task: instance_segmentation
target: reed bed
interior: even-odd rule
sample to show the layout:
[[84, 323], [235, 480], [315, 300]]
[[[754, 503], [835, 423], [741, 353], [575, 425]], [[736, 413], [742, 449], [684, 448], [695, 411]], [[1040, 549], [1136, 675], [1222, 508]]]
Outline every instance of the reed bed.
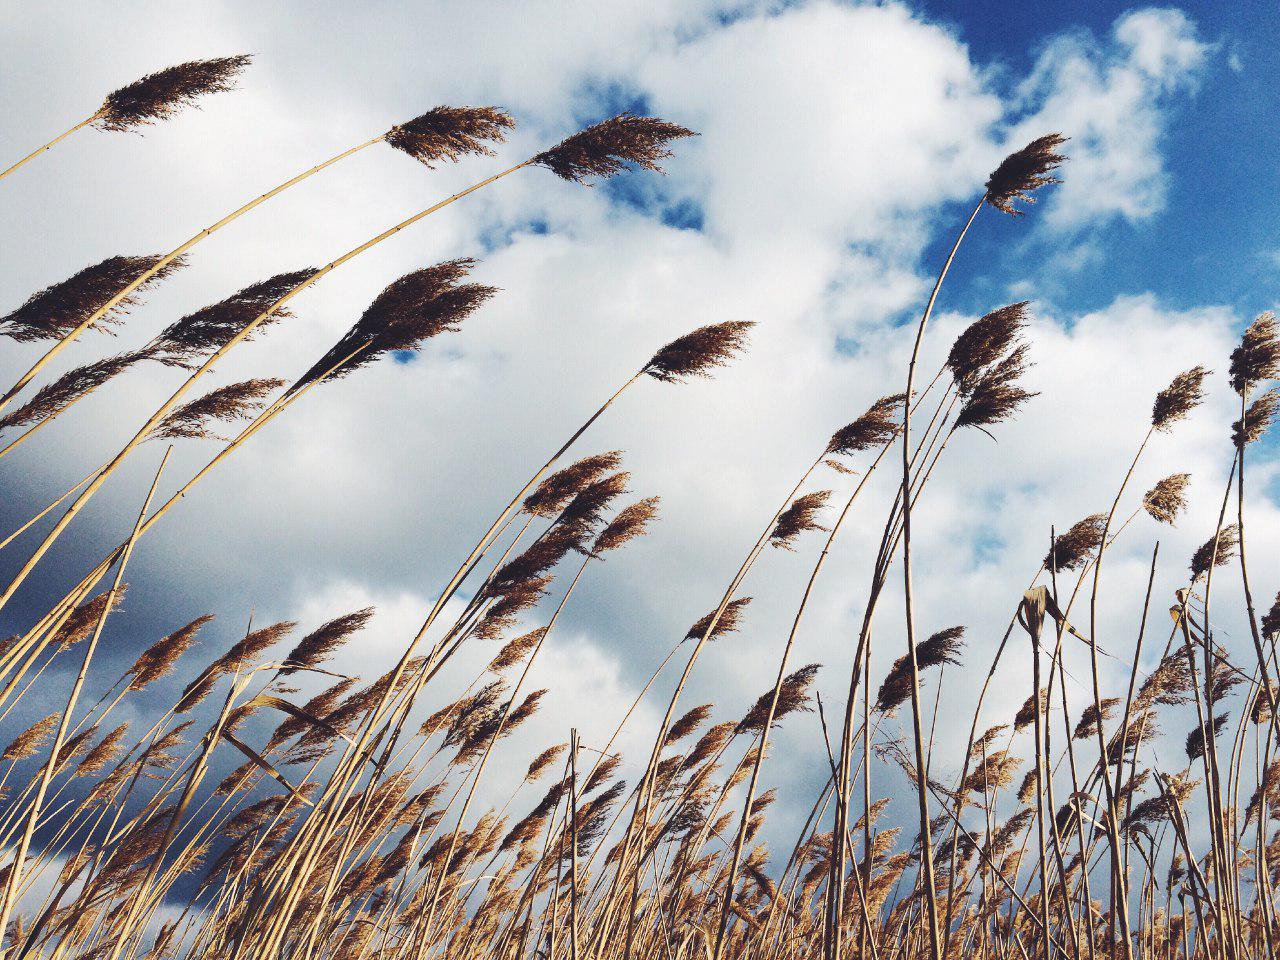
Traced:
[[[138, 642], [111, 630], [136, 546], [233, 453], [297, 402], [387, 357], [457, 335], [497, 292], [470, 279], [474, 261], [455, 258], [393, 279], [347, 331], [292, 381], [269, 375], [209, 388], [204, 382], [224, 355], [288, 317], [293, 300], [337, 268], [444, 207], [521, 170], [591, 184], [633, 167], [655, 171], [690, 130], [660, 119], [621, 114], [502, 168], [315, 267], [261, 280], [173, 322], [143, 346], [45, 379], [46, 364], [85, 332], [124, 322], [145, 292], [187, 262], [204, 236], [353, 152], [382, 142], [430, 166], [494, 157], [514, 120], [496, 107], [438, 107], [286, 180], [163, 255], [111, 257], [35, 294], [0, 318], [0, 335], [47, 351], [0, 399], [0, 458], [136, 365], [178, 383], [117, 454], [0, 541], [17, 559], [0, 601], [6, 609], [92, 497], [139, 451], [164, 448], [127, 537], [0, 649], [0, 719], [9, 727], [0, 756], [0, 922], [5, 960], [175, 958], [610, 960], [1017, 958], [1224, 960], [1276, 956], [1275, 886], [1280, 879], [1280, 758], [1276, 754], [1280, 604], [1258, 600], [1247, 561], [1246, 462], [1280, 411], [1280, 326], [1269, 312], [1255, 319], [1230, 357], [1188, 359], [1224, 366], [1240, 410], [1216, 524], [1192, 558], [1152, 556], [1144, 595], [1124, 597], [1106, 578], [1108, 550], [1122, 537], [1150, 542], [1186, 512], [1187, 473], [1134, 491], [1139, 464], [1217, 388], [1205, 366], [1191, 365], [1131, 418], [1140, 440], [1128, 465], [1079, 467], [1115, 474], [1113, 498], [1061, 533], [1045, 522], [1046, 554], [1024, 583], [983, 599], [1009, 620], [990, 665], [966, 662], [966, 626], [926, 624], [913, 592], [915, 512], [949, 447], [997, 433], [1028, 406], [1028, 302], [995, 307], [960, 333], [936, 372], [919, 367], [949, 270], [978, 217], [1020, 218], [1063, 169], [1063, 136], [1045, 135], [1003, 160], [976, 196], [921, 312], [900, 393], [875, 399], [801, 463], [705, 616], [676, 637], [609, 738], [590, 743], [575, 729], [523, 756], [511, 745], [547, 695], [529, 682], [578, 588], [659, 519], [659, 498], [632, 494], [623, 453], [589, 450], [589, 430], [630, 393], [713, 376], [748, 348], [752, 323], [733, 319], [702, 326], [658, 349], [577, 425], [488, 523], [381, 677], [357, 678], [334, 670], [334, 655], [368, 628], [375, 611], [360, 608], [320, 625], [250, 623], [235, 644], [211, 659], [197, 653], [206, 615], [128, 653], [133, 663], [113, 678], [104, 673], [100, 647]], [[848, 624], [845, 702], [823, 705], [813, 694], [818, 664], [795, 664], [810, 601], [824, 589], [824, 568], [873, 483], [890, 497], [856, 619]], [[767, 583], [752, 573], [773, 549], [808, 572], [754, 703], [690, 706], [682, 700], [708, 646], [729, 644]], [[4, 178], [81, 126], [116, 132], [169, 118], [205, 95], [229, 89], [246, 56], [174, 66], [111, 94], [91, 117], [0, 174]], [[815, 786], [770, 783], [769, 751], [779, 725], [804, 721], [828, 774]], [[983, 678], [963, 756], [935, 756], [939, 693], [961, 670]], [[872, 666], [880, 601], [900, 576], [904, 643], [879, 677]], [[1212, 586], [1239, 577], [1249, 641], [1228, 651]], [[209, 445], [209, 461], [157, 505], [174, 443]], [[764, 841], [777, 800], [809, 813], [788, 847], [772, 851]], [[996, 677], [1026, 701], [1012, 716], [995, 715], [986, 699]], [[1139, 605], [1142, 620], [1124, 631], [1098, 613], [1103, 600]], [[1068, 701], [1068, 654], [1087, 665], [1085, 703]], [[669, 689], [655, 730], [634, 730], [654, 689]], [[515, 792], [494, 802], [493, 765], [521, 771]], [[1153, 596], [1156, 572], [1187, 565], [1173, 597]], [[1157, 755], [1159, 729], [1186, 731], [1182, 756]], [[165, 710], [154, 708], [160, 680], [182, 688]], [[614, 750], [639, 735], [652, 745], [638, 757]], [[1106, 659], [1124, 664], [1125, 683], [1109, 688]], [[469, 663], [483, 664], [464, 685], [454, 676]], [[1157, 607], [1172, 600], [1167, 636]]]

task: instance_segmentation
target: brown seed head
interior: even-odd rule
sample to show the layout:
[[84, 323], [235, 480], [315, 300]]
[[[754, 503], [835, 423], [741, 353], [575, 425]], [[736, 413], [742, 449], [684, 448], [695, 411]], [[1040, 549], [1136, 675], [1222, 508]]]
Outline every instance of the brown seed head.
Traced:
[[1152, 424], [1155, 429], [1166, 432], [1173, 424], [1186, 418], [1189, 413], [1203, 401], [1203, 383], [1209, 372], [1201, 366], [1196, 366], [1176, 376], [1168, 387], [1158, 393], [1153, 406], [1152, 417]]
[[[1096, 736], [1099, 719], [1099, 712], [1096, 705], [1090, 703], [1082, 712], [1073, 734], [1073, 740], [1082, 741]], [[1117, 698], [1104, 698], [1101, 702], [1102, 709], [1101, 715], [1104, 722], [1112, 717], [1115, 708], [1121, 701]]]
[[540, 627], [513, 639], [504, 645], [497, 656], [488, 665], [488, 671], [497, 674], [523, 661], [534, 648], [538, 646], [546, 632], [546, 627]]
[[598, 556], [622, 546], [632, 540], [644, 535], [648, 524], [656, 517], [660, 500], [658, 497], [649, 497], [624, 507], [604, 528], [596, 538], [590, 551], [593, 556]]
[[213, 425], [251, 419], [265, 407], [268, 395], [285, 385], [285, 380], [266, 378], [245, 381], [216, 388], [206, 394], [175, 409], [153, 429], [148, 439], [228, 439], [213, 432]]
[[1015, 382], [1026, 370], [1026, 346], [1019, 346], [1005, 358], [982, 374], [970, 385], [968, 395], [955, 422], [955, 428], [971, 427], [984, 428], [994, 425], [1011, 417], [1025, 401], [1037, 395], [1022, 388]]
[[[111, 591], [104, 591], [76, 608], [51, 640], [64, 650], [88, 638], [93, 632], [106, 611], [108, 600], [111, 595]], [[126, 586], [122, 584], [116, 591], [111, 605], [113, 610], [118, 608], [123, 601]]]
[[[132, 257], [115, 256], [84, 269], [68, 279], [35, 293], [21, 306], [0, 318], [0, 335], [22, 342], [61, 339], [102, 308], [140, 275], [153, 268], [160, 259], [158, 255]], [[185, 265], [179, 258], [169, 263], [119, 302], [94, 323], [97, 329], [105, 329], [113, 323], [118, 323], [146, 289], [162, 281]]]
[[879, 399], [862, 415], [833, 434], [827, 447], [827, 454], [835, 456], [847, 455], [888, 443], [896, 436], [900, 428], [897, 418], [903, 408], [904, 394], [896, 394]]
[[643, 368], [643, 372], [662, 382], [673, 383], [693, 377], [709, 377], [714, 369], [725, 365], [745, 347], [748, 333], [755, 323], [746, 321], [730, 321], [702, 327], [669, 343], [658, 351]]
[[584, 553], [588, 551], [586, 543], [615, 500], [626, 493], [630, 475], [627, 471], [620, 471], [601, 478], [587, 485], [570, 500], [556, 520], [555, 527], [574, 539], [574, 549]]
[[1042, 186], [1062, 182], [1050, 173], [1066, 160], [1057, 150], [1068, 139], [1059, 133], [1052, 133], [1039, 138], [1005, 158], [986, 181], [986, 202], [1000, 211], [1013, 216], [1022, 216], [1024, 212], [1016, 207], [1017, 202], [1033, 203], [1035, 199], [1031, 194]]
[[780, 514], [770, 535], [769, 542], [772, 546], [789, 550], [794, 549], [794, 543], [801, 534], [810, 531], [828, 529], [817, 522], [818, 515], [825, 507], [833, 491], [827, 490], [812, 492], [799, 496]]
[[672, 156], [668, 146], [672, 141], [697, 135], [692, 131], [659, 119], [625, 113], [582, 130], [534, 158], [532, 162], [544, 166], [563, 179], [571, 182], [584, 183], [596, 177], [605, 178], [613, 176], [630, 164], [655, 172], [663, 172], [658, 162]]
[[12, 740], [0, 755], [0, 760], [11, 761], [27, 759], [36, 755], [45, 741], [52, 735], [59, 722], [59, 714], [52, 714], [33, 724]]
[[215, 618], [211, 615], [203, 615], [153, 644], [141, 654], [127, 673], [131, 676], [128, 690], [138, 690], [167, 675], [172, 671], [177, 661], [193, 644], [200, 629]]
[[1232, 439], [1237, 447], [1252, 443], [1262, 438], [1273, 424], [1280, 409], [1280, 389], [1272, 388], [1259, 395], [1247, 409], [1243, 418], [1234, 422], [1232, 430]]
[[1216, 537], [1211, 538], [1195, 551], [1190, 566], [1193, 582], [1208, 572], [1211, 567], [1222, 566], [1231, 561], [1239, 541], [1238, 525], [1232, 524], [1221, 529]]
[[77, 767], [75, 776], [90, 776], [98, 774], [120, 755], [123, 749], [123, 741], [130, 724], [126, 721], [108, 733], [92, 748], [86, 754]]
[[1155, 520], [1172, 526], [1186, 504], [1185, 491], [1190, 479], [1189, 473], [1177, 473], [1162, 479], [1145, 494], [1142, 503], [1144, 510]]
[[[960, 665], [959, 653], [963, 645], [964, 627], [954, 626], [937, 632], [915, 646], [918, 671], [943, 664]], [[876, 706], [881, 713], [887, 713], [906, 701], [911, 692], [911, 665], [908, 656], [899, 657], [886, 676], [878, 692]]]
[[[820, 664], [809, 664], [786, 677], [778, 691], [777, 703], [774, 709], [773, 724], [777, 724], [789, 714], [799, 711], [810, 711], [809, 703], [811, 699], [808, 691], [820, 668]], [[740, 734], [750, 731], [764, 730], [774, 698], [774, 691], [770, 690], [760, 697], [735, 728], [735, 734]]]
[[1034, 694], [1025, 701], [1023, 705], [1015, 715], [1014, 724], [1015, 731], [1020, 731], [1034, 722], [1038, 701], [1039, 709], [1042, 714], [1047, 711], [1049, 702], [1047, 689], [1041, 689], [1037, 698]]
[[548, 748], [538, 755], [530, 764], [525, 776], [525, 783], [531, 783], [537, 780], [567, 749], [567, 744], [558, 744]]
[[543, 518], [552, 518], [559, 514], [575, 495], [610, 471], [615, 470], [622, 464], [622, 451], [611, 451], [586, 457], [550, 475], [525, 499], [522, 506], [524, 511]]
[[1278, 593], [1273, 604], [1268, 613], [1261, 618], [1261, 632], [1269, 637], [1280, 633], [1280, 593]]
[[998, 308], [978, 319], [957, 337], [948, 356], [946, 363], [962, 395], [972, 392], [982, 374], [1002, 359], [1014, 347], [1026, 325], [1028, 300]]
[[315, 667], [329, 659], [353, 634], [365, 628], [375, 613], [375, 608], [368, 607], [339, 616], [317, 628], [303, 638], [286, 657], [279, 675], [284, 676], [299, 670]]
[[712, 704], [704, 704], [693, 707], [671, 725], [664, 740], [664, 749], [692, 734], [712, 715]]
[[711, 627], [716, 611], [710, 612], [696, 622], [689, 630], [684, 639], [701, 639], [705, 634], [708, 640], [714, 640], [729, 633], [735, 632], [739, 628], [741, 619], [746, 607], [750, 604], [752, 597], [741, 597], [728, 603], [716, 622], [713, 631]]
[[1046, 569], [1052, 568], [1054, 572], [1074, 569], [1089, 559], [1099, 546], [1106, 523], [1106, 515], [1096, 513], [1081, 520], [1055, 539], [1053, 552], [1046, 557], [1043, 563]]
[[461, 282], [475, 264], [474, 260], [461, 258], [412, 272], [396, 280], [380, 294], [351, 329], [290, 388], [291, 393], [328, 373], [329, 379], [342, 377], [373, 362], [388, 352], [417, 351], [424, 341], [445, 332], [458, 331], [460, 324], [496, 292], [496, 288]]
[[189, 62], [158, 71], [113, 92], [106, 97], [94, 125], [106, 131], [124, 131], [168, 118], [204, 95], [232, 90], [236, 76], [252, 61], [250, 56], [241, 55], [231, 57]]
[[1232, 388], [1243, 396], [1259, 383], [1280, 377], [1280, 332], [1275, 315], [1269, 310], [1257, 317], [1244, 332], [1240, 345], [1231, 354], [1229, 373]]
[[86, 396], [148, 356], [144, 351], [133, 351], [97, 360], [66, 372], [52, 382], [40, 388], [29, 400], [0, 419], [0, 430], [31, 425], [56, 415], [73, 403]]
[[251, 340], [258, 333], [291, 314], [287, 305], [276, 308], [276, 302], [315, 274], [314, 267], [280, 274], [246, 287], [221, 301], [202, 308], [174, 322], [155, 338], [149, 349], [149, 357], [167, 366], [193, 370], [201, 357], [216, 350], [260, 316], [270, 310], [272, 314], [263, 320], [245, 340]]
[[454, 162], [468, 155], [495, 155], [490, 143], [502, 143], [507, 131], [514, 127], [514, 120], [503, 111], [493, 107], [459, 107], [439, 106], [418, 117], [392, 128], [383, 138], [386, 143], [430, 167], [441, 161]]

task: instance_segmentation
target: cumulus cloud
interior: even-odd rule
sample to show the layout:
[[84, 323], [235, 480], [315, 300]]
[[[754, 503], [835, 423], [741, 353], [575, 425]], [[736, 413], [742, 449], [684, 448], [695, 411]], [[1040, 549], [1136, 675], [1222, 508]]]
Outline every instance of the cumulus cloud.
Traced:
[[1168, 176], [1161, 148], [1170, 113], [1179, 99], [1194, 90], [1214, 47], [1198, 38], [1196, 26], [1183, 12], [1173, 9], [1141, 9], [1123, 15], [1114, 23], [1110, 37], [1102, 41], [1085, 31], [1068, 33], [1050, 40], [1017, 93], [1025, 104], [1037, 104], [1017, 129], [1026, 136], [1049, 126], [1070, 134], [1071, 175], [1051, 203], [1047, 219], [1053, 226], [1067, 230], [1100, 225], [1115, 217], [1131, 222], [1145, 221], [1164, 208]]

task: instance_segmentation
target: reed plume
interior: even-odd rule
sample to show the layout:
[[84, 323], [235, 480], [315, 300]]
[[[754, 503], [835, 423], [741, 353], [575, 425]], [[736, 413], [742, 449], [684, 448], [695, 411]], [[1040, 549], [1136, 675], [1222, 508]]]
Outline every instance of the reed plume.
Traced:
[[1203, 384], [1209, 372], [1199, 365], [1175, 376], [1169, 386], [1158, 393], [1153, 405], [1151, 420], [1152, 426], [1159, 431], [1166, 432], [1176, 423], [1186, 418], [1192, 410], [1203, 402]]
[[661, 173], [659, 162], [672, 156], [668, 146], [672, 141], [697, 135], [693, 131], [657, 118], [636, 116], [629, 113], [624, 113], [581, 130], [553, 147], [536, 155], [531, 162], [545, 167], [564, 180], [576, 183], [586, 183], [595, 178], [611, 177], [630, 165]]
[[[915, 655], [917, 669], [922, 670], [943, 664], [960, 665], [959, 653], [963, 646], [964, 628], [960, 626], [953, 626], [937, 632], [916, 646]], [[897, 708], [909, 698], [912, 683], [910, 658], [904, 656], [897, 659], [883, 681], [876, 696], [876, 709], [884, 714]]]
[[725, 365], [745, 348], [748, 333], [755, 323], [747, 321], [730, 321], [701, 327], [671, 342], [659, 350], [642, 369], [643, 373], [661, 382], [675, 383], [692, 378], [708, 378], [715, 369]]
[[1158, 522], [1173, 525], [1186, 506], [1185, 491], [1189, 483], [1190, 475], [1186, 473], [1177, 473], [1162, 479], [1145, 494], [1142, 501], [1143, 509]]
[[1015, 217], [1023, 216], [1025, 212], [1017, 207], [1018, 203], [1035, 203], [1032, 193], [1044, 186], [1062, 182], [1051, 173], [1067, 159], [1056, 151], [1068, 140], [1059, 133], [1051, 133], [1035, 139], [1025, 147], [1007, 156], [992, 173], [985, 184], [985, 201], [998, 210]]
[[107, 95], [94, 120], [94, 125], [104, 130], [113, 132], [130, 131], [171, 117], [182, 110], [195, 104], [201, 97], [233, 89], [235, 79], [252, 60], [251, 56], [239, 55], [200, 61], [190, 61], [152, 73]]
[[223, 439], [212, 431], [213, 425], [251, 419], [265, 405], [267, 396], [284, 385], [285, 381], [272, 378], [250, 380], [219, 387], [196, 399], [176, 408], [152, 430], [150, 439]]
[[455, 162], [468, 155], [494, 156], [495, 152], [491, 144], [501, 143], [515, 124], [508, 114], [494, 107], [460, 107], [438, 106], [420, 116], [391, 128], [383, 137], [387, 144], [421, 162], [429, 169], [441, 161]]
[[445, 262], [407, 274], [390, 284], [364, 312], [354, 326], [290, 387], [290, 392], [296, 392], [324, 375], [331, 379], [341, 378], [391, 352], [418, 350], [424, 341], [445, 332], [458, 330], [462, 322], [497, 292], [493, 287], [463, 282], [475, 264], [474, 260], [464, 258]]
[[[21, 342], [63, 339], [90, 317], [95, 317], [102, 330], [120, 322], [127, 311], [138, 303], [142, 293], [166, 279], [186, 264], [180, 257], [161, 263], [164, 258], [159, 255], [145, 256], [114, 256], [83, 269], [68, 279], [51, 285], [33, 294], [20, 306], [0, 318], [0, 335]], [[148, 274], [142, 283], [132, 283], [141, 274]]]

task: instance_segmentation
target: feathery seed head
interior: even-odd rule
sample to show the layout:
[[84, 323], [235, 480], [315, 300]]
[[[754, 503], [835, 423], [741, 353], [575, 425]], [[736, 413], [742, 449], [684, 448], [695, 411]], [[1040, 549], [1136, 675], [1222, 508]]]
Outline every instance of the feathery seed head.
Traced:
[[1232, 429], [1232, 438], [1237, 448], [1255, 442], [1263, 437], [1273, 424], [1280, 409], [1280, 389], [1272, 388], [1259, 395], [1255, 401], [1249, 405], [1242, 419], [1235, 422]]
[[1209, 372], [1203, 366], [1196, 366], [1176, 376], [1168, 387], [1158, 393], [1153, 405], [1152, 418], [1152, 426], [1159, 431], [1168, 431], [1173, 424], [1186, 418], [1191, 411], [1203, 401], [1203, 383]]
[[1025, 213], [1015, 205], [1019, 202], [1034, 203], [1035, 199], [1031, 194], [1040, 187], [1062, 182], [1050, 173], [1066, 160], [1057, 150], [1068, 139], [1059, 133], [1052, 133], [1036, 139], [1023, 148], [1007, 156], [990, 176], [985, 185], [987, 203], [1004, 213], [1017, 217]]
[[473, 259], [461, 258], [414, 271], [393, 282], [375, 299], [349, 331], [289, 389], [294, 392], [327, 374], [330, 379], [343, 377], [392, 351], [416, 351], [424, 341], [444, 332], [457, 332], [460, 324], [496, 292], [496, 288], [462, 281], [476, 263]]
[[789, 550], [793, 550], [796, 539], [804, 532], [828, 529], [817, 522], [818, 515], [825, 507], [832, 491], [822, 490], [800, 495], [780, 514], [770, 535], [769, 542], [772, 546]]
[[956, 338], [945, 362], [962, 395], [970, 393], [976, 385], [981, 374], [996, 364], [1014, 347], [1026, 325], [1028, 300], [998, 308], [975, 321]]
[[755, 324], [748, 321], [729, 321], [699, 328], [671, 342], [659, 350], [643, 368], [643, 372], [662, 382], [673, 383], [693, 377], [710, 377], [712, 370], [725, 365], [745, 347], [748, 332]]
[[436, 163], [443, 161], [455, 162], [468, 155], [495, 155], [491, 143], [503, 143], [507, 131], [514, 127], [514, 120], [502, 110], [492, 107], [460, 107], [438, 106], [420, 116], [392, 128], [382, 137], [386, 143], [421, 162], [430, 169]]
[[624, 113], [582, 130], [533, 158], [532, 162], [545, 167], [568, 182], [585, 183], [596, 177], [605, 178], [613, 176], [630, 164], [655, 172], [662, 172], [659, 162], [673, 155], [667, 147], [672, 141], [697, 135], [693, 131], [659, 119]]
[[1045, 568], [1058, 572], [1074, 569], [1087, 560], [1097, 549], [1100, 544], [1107, 517], [1102, 514], [1095, 514], [1081, 520], [1055, 539], [1052, 553], [1045, 558], [1044, 563]]
[[[32, 295], [22, 305], [0, 319], [0, 334], [20, 342], [61, 339], [102, 308], [142, 274], [155, 267], [162, 257], [152, 256], [114, 256], [82, 270], [68, 279], [52, 285]], [[181, 257], [167, 264], [117, 303], [94, 324], [100, 330], [120, 321], [129, 308], [135, 305], [143, 291], [170, 276], [185, 264]]]
[[108, 131], [124, 131], [168, 118], [205, 95], [232, 90], [236, 76], [252, 61], [249, 55], [186, 62], [148, 75], [109, 94], [100, 109], [95, 126]]
[[658, 506], [660, 501], [658, 497], [649, 497], [623, 508], [604, 528], [596, 538], [590, 551], [593, 556], [598, 556], [622, 546], [632, 540], [644, 535], [648, 524], [657, 516]]
[[1221, 528], [1217, 536], [1211, 538], [1195, 551], [1190, 564], [1190, 569], [1193, 582], [1208, 572], [1211, 567], [1223, 566], [1231, 560], [1239, 543], [1239, 530], [1237, 525], [1233, 524]]
[[827, 446], [827, 454], [835, 456], [848, 455], [887, 443], [896, 436], [900, 428], [897, 417], [901, 413], [905, 397], [902, 393], [880, 398], [862, 415], [833, 434]]
[[1185, 491], [1190, 479], [1189, 473], [1177, 473], [1160, 480], [1144, 495], [1142, 503], [1144, 510], [1155, 520], [1172, 526], [1186, 504]]
[[1236, 392], [1243, 395], [1260, 383], [1280, 377], [1280, 330], [1274, 313], [1267, 311], [1257, 317], [1244, 332], [1240, 344], [1231, 354], [1229, 372], [1231, 385]]
[[153, 429], [148, 439], [226, 439], [213, 432], [212, 425], [250, 419], [265, 406], [267, 396], [284, 385], [285, 380], [266, 378], [245, 381], [216, 388], [202, 396], [175, 409]]

